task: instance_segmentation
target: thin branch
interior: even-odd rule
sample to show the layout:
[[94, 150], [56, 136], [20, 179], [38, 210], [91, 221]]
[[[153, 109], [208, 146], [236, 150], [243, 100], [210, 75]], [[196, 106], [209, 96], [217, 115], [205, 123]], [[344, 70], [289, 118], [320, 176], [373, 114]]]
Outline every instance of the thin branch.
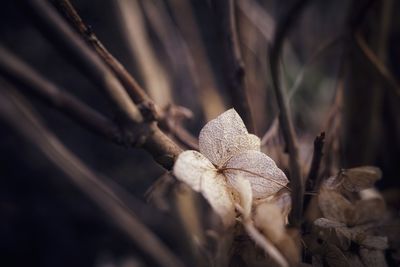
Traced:
[[215, 5], [218, 19], [220, 17], [220, 29], [224, 52], [224, 67], [226, 68], [227, 90], [230, 94], [233, 106], [239, 113], [249, 131], [254, 133], [254, 125], [249, 103], [245, 78], [245, 69], [238, 38], [236, 22], [235, 8], [236, 6], [233, 0], [228, 0], [224, 1], [215, 1]]
[[358, 46], [363, 53], [365, 57], [369, 60], [372, 65], [378, 72], [388, 83], [393, 89], [394, 93], [398, 96], [400, 96], [400, 85], [399, 83], [391, 72], [375, 53], [368, 45], [362, 36], [358, 31], [355, 35], [355, 39]]
[[65, 91], [60, 89], [55, 85], [39, 74], [16, 57], [3, 47], [0, 46], [0, 73], [15, 83], [24, 88], [24, 90], [20, 90], [25, 94], [32, 94], [56, 109], [64, 113], [84, 126], [96, 133], [116, 143], [131, 146], [141, 146], [149, 152], [157, 162], [167, 169], [171, 169], [177, 156], [183, 151], [163, 133], [158, 128], [155, 123], [144, 123], [134, 124], [128, 132], [116, 125], [105, 117]]
[[165, 112], [160, 109], [146, 93], [144, 89], [139, 85], [135, 79], [125, 68], [107, 49], [97, 37], [95, 33], [86, 25], [74, 7], [69, 0], [51, 0], [55, 5], [63, 14], [78, 33], [83, 37], [85, 41], [89, 43], [102, 60], [106, 63], [115, 74], [121, 82], [129, 95], [140, 110], [142, 115], [146, 121], [156, 120], [160, 121], [160, 127], [164, 130], [171, 133], [181, 142], [191, 148], [196, 147], [195, 138], [181, 125], [175, 125], [175, 127], [170, 127], [169, 123], [162, 123], [169, 118], [166, 118]]
[[344, 38], [345, 34], [337, 34], [337, 35], [322, 43], [309, 58], [305, 63], [300, 71], [297, 75], [294, 82], [289, 90], [289, 103], [293, 98], [293, 97], [297, 92], [300, 87], [306, 73], [309, 67], [323, 55], [330, 48], [337, 44]]
[[99, 88], [101, 88], [112, 101], [113, 105], [116, 110], [121, 121], [125, 122], [126, 126], [143, 121], [143, 117], [136, 106], [132, 101], [120, 82], [113, 73], [104, 63], [79, 37], [67, 24], [47, 1], [39, 0], [27, 0], [21, 1], [24, 5], [27, 12], [37, 24], [38, 28], [50, 42], [54, 44], [56, 48], [60, 50], [67, 59], [75, 63], [76, 67], [86, 73]]
[[61, 170], [62, 170], [75, 186], [92, 199], [114, 222], [120, 228], [125, 232], [140, 249], [151, 257], [156, 262], [161, 266], [169, 267], [176, 266], [183, 266], [183, 263], [143, 224], [134, 215], [108, 186], [98, 178], [96, 174], [81, 161], [58, 140], [40, 121], [35, 112], [23, 98], [22, 96], [7, 89], [2, 88], [0, 100], [0, 116], [41, 151], [50, 160]]
[[275, 20], [257, 1], [253, 0], [238, 0], [237, 4], [239, 8], [259, 31], [269, 44], [273, 38], [274, 33], [276, 29]]
[[266, 146], [269, 141], [278, 134], [279, 126], [279, 120], [277, 115], [273, 120], [269, 128], [265, 134], [263, 136], [261, 140], [261, 147]]
[[0, 74], [4, 76], [23, 88], [22, 92], [37, 97], [54, 108], [66, 114], [83, 126], [89, 129], [93, 132], [113, 141], [120, 144], [124, 142], [119, 128], [111, 121], [75, 97], [64, 90], [60, 90], [57, 86], [47, 80], [19, 59], [5, 48], [0, 45]]
[[68, 20], [71, 24], [89, 44], [93, 47], [96, 52], [112, 70], [127, 90], [129, 95], [139, 108], [145, 120], [153, 120], [160, 117], [153, 101], [151, 100], [143, 89], [124, 67], [105, 47], [100, 41], [92, 30], [85, 24], [80, 16], [69, 0], [52, 0], [52, 1]]
[[[319, 173], [323, 155], [323, 150], [324, 144], [325, 134], [323, 131], [320, 135], [315, 138], [314, 143], [313, 156], [308, 175], [306, 182], [306, 191], [309, 192], [318, 192], [318, 191], [320, 184]], [[306, 212], [312, 197], [312, 195], [305, 195], [304, 200], [304, 212]]]
[[291, 223], [295, 226], [300, 226], [303, 206], [304, 184], [301, 175], [296, 137], [286, 94], [285, 90], [282, 89], [280, 85], [279, 60], [285, 37], [293, 24], [301, 13], [308, 0], [297, 0], [291, 7], [286, 15], [278, 25], [275, 35], [274, 41], [271, 46], [269, 54], [270, 58], [270, 68], [272, 81], [279, 109], [279, 114], [280, 124], [289, 155], [290, 173], [290, 178], [293, 196], [292, 199], [292, 210], [290, 215]]
[[307, 179], [309, 186], [306, 190], [312, 190], [314, 189], [314, 185], [316, 185], [321, 163], [322, 158], [323, 154], [323, 148], [324, 144], [325, 134], [323, 131], [320, 135], [315, 138], [314, 143], [313, 156], [309, 172]]

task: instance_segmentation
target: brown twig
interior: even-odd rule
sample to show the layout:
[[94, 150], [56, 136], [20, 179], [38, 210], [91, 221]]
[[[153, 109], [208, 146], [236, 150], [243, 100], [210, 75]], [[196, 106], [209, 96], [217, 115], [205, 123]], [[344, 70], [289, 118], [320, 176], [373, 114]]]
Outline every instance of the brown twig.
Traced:
[[269, 44], [273, 38], [273, 35], [276, 29], [275, 20], [257, 1], [253, 0], [238, 0], [237, 4], [239, 8], [246, 16], [259, 31]]
[[61, 50], [62, 54], [74, 63], [81, 70], [92, 79], [93, 82], [112, 100], [113, 106], [116, 110], [120, 121], [124, 122], [126, 127], [134, 123], [139, 123], [143, 121], [143, 117], [134, 103], [133, 103], [120, 82], [113, 73], [104, 63], [79, 37], [75, 32], [73, 32], [67, 24], [47, 1], [37, 0], [27, 0], [21, 1], [24, 5], [27, 12], [37, 24], [38, 28], [50, 42], [54, 44], [57, 49]]
[[192, 141], [196, 139], [181, 125], [175, 125], [175, 127], [170, 127], [168, 123], [163, 123], [163, 121], [167, 120], [165, 112], [158, 107], [146, 93], [144, 89], [139, 85], [135, 79], [124, 67], [107, 49], [97, 37], [95, 33], [86, 25], [74, 7], [69, 0], [52, 0], [56, 6], [68, 20], [70, 23], [85, 40], [85, 41], [89, 43], [102, 60], [106, 63], [119, 79], [134, 102], [138, 107], [142, 115], [146, 121], [156, 120], [160, 121], [160, 127], [164, 130], [171, 133], [181, 142], [185, 145], [191, 148], [195, 148], [196, 142]]
[[307, 185], [308, 185], [306, 189], [309, 190], [315, 189], [314, 185], [318, 184], [317, 183], [321, 162], [323, 154], [323, 149], [325, 136], [325, 132], [322, 132], [320, 135], [315, 138], [314, 143], [313, 155], [311, 164], [307, 179]]
[[231, 100], [234, 107], [242, 118], [249, 132], [254, 132], [254, 125], [247, 94], [244, 63], [242, 59], [236, 24], [235, 5], [233, 0], [229, 0], [225, 1], [215, 1], [215, 7], [217, 16], [220, 20], [219, 24], [224, 52], [224, 66], [226, 70], [226, 79], [227, 91], [230, 92]]
[[139, 248], [161, 266], [169, 267], [176, 266], [183, 266], [183, 263], [141, 222], [136, 217], [129, 208], [124, 205], [122, 200], [89, 168], [82, 162], [59, 141], [40, 121], [34, 110], [33, 110], [22, 96], [10, 90], [0, 89], [0, 116], [41, 151], [51, 161], [61, 170], [62, 170], [75, 186], [92, 199], [114, 222], [118, 227], [126, 233]]
[[85, 24], [80, 16], [69, 0], [51, 0], [68, 20], [71, 24], [94, 49], [96, 52], [112, 70], [124, 86], [132, 99], [139, 108], [145, 120], [154, 120], [160, 117], [154, 103], [148, 96], [143, 89], [124, 67], [105, 47], [100, 41], [92, 30]]
[[278, 134], [279, 126], [279, 120], [277, 115], [273, 120], [269, 128], [265, 134], [263, 136], [261, 140], [261, 146], [265, 146], [272, 138]]
[[270, 49], [270, 68], [272, 81], [279, 109], [279, 114], [280, 124], [289, 155], [290, 178], [292, 190], [292, 210], [290, 215], [291, 223], [297, 227], [300, 225], [302, 216], [304, 188], [304, 183], [301, 176], [301, 172], [298, 155], [297, 141], [288, 104], [288, 99], [285, 92], [280, 85], [279, 60], [281, 51], [283, 46], [283, 42], [287, 33], [300, 14], [307, 2], [307, 0], [298, 0], [292, 5], [287, 14], [278, 25], [275, 35], [274, 41]]
[[47, 80], [19, 59], [5, 48], [0, 45], [0, 74], [9, 79], [19, 86], [26, 88], [21, 92], [37, 97], [49, 105], [59, 110], [78, 122], [83, 126], [88, 128], [93, 132], [113, 141], [120, 144], [127, 142], [122, 140], [122, 136], [119, 129], [114, 123], [67, 92], [59, 89], [56, 85]]
[[346, 34], [338, 34], [331, 38], [330, 38], [317, 47], [315, 51], [309, 58], [305, 63], [300, 71], [297, 75], [290, 89], [289, 90], [289, 103], [293, 98], [293, 97], [297, 92], [300, 87], [309, 66], [311, 66], [314, 62], [318, 60], [320, 56], [324, 54], [330, 48], [341, 42]]
[[386, 66], [384, 62], [383, 63], [371, 48], [370, 48], [362, 36], [360, 32], [355, 33], [355, 39], [358, 46], [362, 52], [365, 57], [369, 60], [372, 65], [378, 72], [388, 83], [393, 89], [394, 93], [398, 96], [400, 96], [400, 85], [393, 74], [391, 72]]
[[158, 128], [155, 123], [144, 123], [134, 124], [128, 132], [114, 124], [114, 123], [76, 98], [65, 91], [61, 90], [55, 85], [37, 73], [3, 47], [0, 46], [0, 73], [20, 86], [25, 88], [22, 92], [34, 95], [53, 107], [69, 116], [95, 133], [100, 135], [116, 143], [131, 146], [141, 146], [149, 152], [157, 162], [167, 169], [171, 169], [173, 165], [175, 158], [183, 151], [163, 133]]

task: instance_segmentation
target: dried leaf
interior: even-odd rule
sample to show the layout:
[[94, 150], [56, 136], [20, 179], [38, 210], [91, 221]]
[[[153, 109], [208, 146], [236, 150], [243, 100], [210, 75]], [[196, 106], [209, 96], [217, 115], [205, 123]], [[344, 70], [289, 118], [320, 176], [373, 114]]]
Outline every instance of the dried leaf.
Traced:
[[273, 160], [263, 153], [258, 151], [246, 151], [231, 158], [227, 163], [224, 172], [232, 186], [235, 187], [236, 180], [239, 174], [251, 182], [253, 197], [258, 198], [265, 198], [277, 192], [288, 184], [288, 180], [283, 172], [283, 171], [278, 168]]
[[358, 192], [364, 189], [371, 188], [375, 183], [377, 181], [382, 178], [382, 173], [380, 169], [376, 167], [370, 166], [364, 166], [348, 169], [342, 170], [342, 172], [338, 175], [343, 177], [342, 184], [343, 188], [351, 192]]
[[381, 220], [384, 216], [386, 212], [386, 206], [383, 199], [377, 198], [375, 199], [363, 199], [356, 202], [354, 206], [354, 213], [353, 213], [349, 222], [350, 225], [354, 225], [363, 224], [369, 222]]
[[325, 241], [333, 244], [337, 246], [341, 249], [346, 251], [350, 246], [351, 242], [350, 235], [341, 230], [346, 230], [347, 226], [345, 224], [324, 218], [320, 218], [315, 220], [313, 230], [317, 236]]
[[387, 237], [379, 236], [374, 236], [368, 235], [363, 238], [364, 239], [358, 240], [358, 244], [368, 249], [384, 250], [388, 248], [388, 239]]
[[351, 267], [365, 267], [361, 260], [359, 256], [353, 252], [347, 252], [349, 253], [345, 253], [345, 255]]
[[355, 209], [351, 202], [346, 199], [346, 198], [336, 191], [324, 188], [321, 189], [318, 195], [318, 203], [322, 213], [324, 217], [329, 219], [338, 221], [347, 224], [353, 220], [353, 214]]
[[333, 220], [332, 220], [325, 218], [319, 218], [314, 221], [314, 225], [319, 227], [322, 228], [330, 229], [331, 228], [336, 228], [345, 227], [347, 226], [343, 223]]
[[204, 155], [213, 163], [218, 166], [222, 165], [230, 158], [238, 153], [248, 150], [260, 150], [260, 139], [254, 135], [249, 135], [247, 130], [241, 118], [234, 109], [230, 109], [219, 116], [216, 119], [212, 120], [205, 125], [201, 131], [199, 137], [199, 146], [200, 152]]
[[323, 252], [322, 257], [327, 264], [328, 266], [333, 267], [346, 267], [344, 266], [350, 267], [350, 265], [342, 251], [337, 247], [333, 244], [325, 243], [323, 247]]
[[233, 224], [235, 217], [235, 210], [231, 193], [228, 189], [224, 176], [217, 173], [217, 171], [210, 161], [201, 154], [195, 151], [185, 151], [179, 155], [174, 165], [173, 172], [177, 179], [189, 185], [194, 190], [202, 193], [202, 194], [209, 203], [213, 209], [221, 218], [225, 226], [228, 226]]
[[[305, 236], [303, 238], [306, 242], [308, 248], [313, 255], [313, 266], [321, 266], [319, 263], [318, 259], [323, 259], [323, 266], [338, 267], [342, 267], [346, 266], [350, 267], [349, 263], [346, 258], [342, 251], [336, 246], [327, 242], [314, 238], [311, 236]], [[322, 256], [315, 258], [315, 265], [314, 264], [314, 256]]]
[[360, 257], [362, 261], [366, 267], [386, 267], [387, 265], [385, 257], [384, 252], [380, 250], [373, 250], [364, 248], [360, 248], [359, 253]]

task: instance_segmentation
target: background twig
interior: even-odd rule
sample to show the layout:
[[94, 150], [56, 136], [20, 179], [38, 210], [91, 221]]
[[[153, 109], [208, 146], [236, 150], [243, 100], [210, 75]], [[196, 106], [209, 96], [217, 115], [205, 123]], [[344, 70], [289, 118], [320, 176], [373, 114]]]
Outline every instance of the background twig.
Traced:
[[248, 98], [246, 92], [247, 92], [245, 76], [245, 68], [241, 53], [236, 24], [236, 6], [233, 0], [228, 0], [226, 1], [215, 1], [215, 7], [217, 16], [219, 19], [219, 24], [221, 40], [223, 44], [224, 56], [224, 66], [226, 70], [226, 82], [227, 90], [230, 94], [233, 106], [237, 111], [243, 120], [249, 132], [254, 132], [254, 125]]
[[284, 16], [282, 21], [278, 23], [278, 26], [276, 31], [274, 40], [270, 49], [270, 65], [271, 77], [275, 94], [279, 108], [279, 114], [280, 124], [289, 155], [290, 175], [291, 188], [293, 193], [292, 200], [292, 210], [290, 215], [291, 223], [295, 226], [300, 226], [303, 206], [304, 185], [303, 178], [302, 180], [298, 154], [297, 142], [288, 102], [287, 93], [282, 89], [280, 84], [279, 61], [284, 39], [291, 27], [298, 17], [308, 1], [309, 0], [301, 0], [295, 2], [288, 11], [286, 16]]
[[97, 178], [95, 173], [91, 170], [65, 147], [39, 120], [22, 96], [3, 88], [0, 91], [0, 116], [4, 119], [20, 133], [45, 154], [48, 159], [64, 172], [79, 189], [90, 197], [136, 244], [155, 261], [162, 266], [168, 267], [179, 266], [183, 266], [182, 262], [149, 230], [123, 205], [121, 200], [99, 179]]

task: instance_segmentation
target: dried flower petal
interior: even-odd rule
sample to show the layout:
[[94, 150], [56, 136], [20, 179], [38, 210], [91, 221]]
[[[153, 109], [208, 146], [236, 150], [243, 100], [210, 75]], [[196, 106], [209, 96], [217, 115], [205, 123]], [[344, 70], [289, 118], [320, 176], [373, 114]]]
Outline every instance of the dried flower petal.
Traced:
[[343, 177], [342, 185], [345, 189], [351, 192], [358, 192], [364, 189], [371, 188], [375, 183], [377, 181], [382, 178], [382, 173], [380, 169], [376, 167], [370, 166], [364, 166], [343, 170], [339, 175]]
[[235, 210], [231, 193], [228, 188], [224, 176], [217, 173], [217, 171], [210, 161], [197, 151], [185, 151], [179, 155], [174, 167], [173, 172], [178, 179], [187, 184], [194, 190], [202, 193], [202, 194], [209, 203], [213, 209], [221, 218], [225, 226], [229, 226], [234, 223], [235, 215]]
[[321, 189], [318, 195], [318, 203], [322, 213], [324, 217], [329, 219], [339, 221], [347, 224], [353, 220], [352, 217], [355, 209], [351, 202], [346, 199], [346, 198], [336, 191], [324, 188]]
[[383, 236], [374, 236], [368, 235], [358, 242], [361, 246], [366, 248], [371, 249], [384, 250], [388, 248], [388, 238]]
[[339, 247], [339, 248], [343, 250], [347, 250], [350, 246], [351, 241], [350, 236], [351, 235], [346, 232], [347, 228], [345, 224], [335, 221], [324, 218], [320, 218], [315, 220], [313, 224], [314, 224], [313, 230], [319, 238], [320, 238]]
[[205, 125], [201, 131], [199, 137], [199, 146], [200, 152], [204, 155], [213, 163], [218, 166], [220, 166], [233, 156], [241, 151], [259, 149], [259, 138], [253, 135], [249, 135], [247, 130], [241, 118], [234, 109], [230, 109], [219, 116], [216, 119], [212, 120]]
[[283, 171], [278, 168], [273, 160], [263, 153], [258, 151], [246, 151], [231, 158], [227, 163], [225, 167], [224, 174], [228, 177], [228, 181], [235, 187], [237, 177], [240, 175], [249, 180], [251, 184], [254, 198], [262, 198], [267, 197], [277, 192], [288, 184], [288, 180], [283, 172]]
[[190, 150], [184, 152], [179, 155], [174, 165], [173, 172], [176, 177], [183, 182], [189, 185], [192, 189], [196, 191], [200, 191], [201, 180], [203, 175], [207, 171], [215, 172], [215, 176], [217, 171], [210, 161], [197, 151]]

